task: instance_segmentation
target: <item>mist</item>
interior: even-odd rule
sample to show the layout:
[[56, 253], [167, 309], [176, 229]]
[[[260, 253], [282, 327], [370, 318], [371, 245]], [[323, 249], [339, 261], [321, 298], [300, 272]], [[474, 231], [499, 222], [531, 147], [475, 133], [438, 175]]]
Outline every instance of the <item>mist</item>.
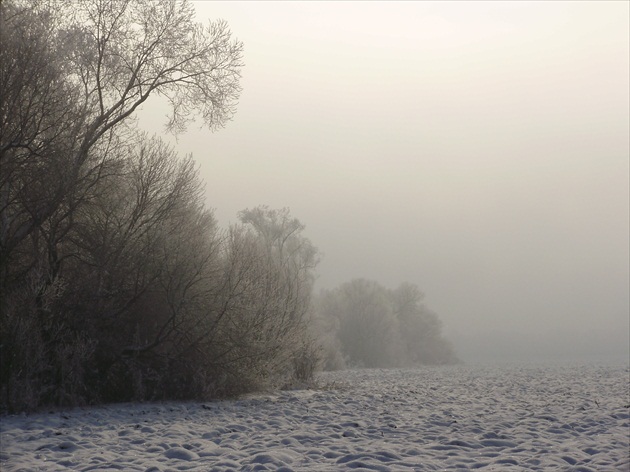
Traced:
[[[317, 289], [332, 289], [357, 277], [374, 280], [391, 289], [409, 281], [424, 291], [426, 304], [442, 319], [445, 334], [463, 360], [627, 359], [630, 354], [629, 253], [629, 43], [629, 3], [618, 2], [194, 2], [198, 21], [223, 18], [245, 46], [241, 97], [235, 118], [216, 134], [194, 128], [172, 140], [181, 154], [192, 153], [206, 185], [206, 201], [223, 227], [236, 221], [238, 212], [261, 204], [288, 209], [306, 225], [305, 234], [324, 255], [317, 269]], [[142, 127], [161, 134], [165, 120], [164, 103], [152, 98], [144, 107], [139, 118]]]

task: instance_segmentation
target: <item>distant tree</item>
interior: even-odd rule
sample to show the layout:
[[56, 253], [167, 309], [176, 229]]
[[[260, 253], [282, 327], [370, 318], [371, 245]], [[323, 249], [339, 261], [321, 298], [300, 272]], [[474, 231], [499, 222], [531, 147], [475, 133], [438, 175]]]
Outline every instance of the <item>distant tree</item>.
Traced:
[[450, 344], [442, 337], [440, 319], [421, 304], [422, 294], [415, 285], [403, 284], [395, 290], [389, 290], [375, 282], [362, 279], [356, 279], [333, 290], [323, 291], [318, 298], [317, 307], [318, 324], [326, 341], [327, 351], [324, 356], [328, 361], [325, 367], [338, 368], [346, 365], [368, 367], [388, 367], [423, 364], [440, 364], [456, 362], [456, 357]]
[[375, 282], [362, 279], [355, 279], [324, 295], [327, 300], [321, 306], [326, 312], [323, 316], [336, 318], [339, 327], [337, 334], [343, 354], [349, 361], [351, 365], [367, 367], [391, 367], [399, 364], [399, 331], [398, 322], [392, 309], [386, 289]]
[[406, 358], [406, 363], [417, 364], [450, 364], [458, 361], [452, 346], [442, 335], [442, 323], [438, 316], [422, 303], [424, 296], [417, 286], [407, 283], [403, 283], [396, 289], [390, 291], [390, 297], [394, 313], [399, 321], [400, 333], [400, 339]]

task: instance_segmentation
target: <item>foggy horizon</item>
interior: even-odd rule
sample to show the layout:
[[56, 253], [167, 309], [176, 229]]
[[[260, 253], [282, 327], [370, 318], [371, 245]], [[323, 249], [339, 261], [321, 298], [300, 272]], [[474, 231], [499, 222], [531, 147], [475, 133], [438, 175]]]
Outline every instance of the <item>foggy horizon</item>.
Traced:
[[[366, 278], [393, 288], [406, 281], [417, 285], [425, 294], [424, 303], [442, 319], [445, 335], [464, 359], [502, 356], [514, 348], [514, 356], [628, 357], [630, 339], [629, 250], [630, 4], [620, 2], [194, 2], [199, 23], [224, 18], [235, 37], [244, 42], [243, 88], [234, 120], [213, 134], [195, 124], [176, 138], [166, 136], [180, 155], [192, 153], [206, 186], [206, 200], [222, 228], [237, 222], [238, 211], [262, 205], [284, 208], [306, 225], [305, 234], [322, 253], [315, 290], [330, 289], [356, 278]], [[162, 135], [167, 111], [159, 99], [150, 99], [139, 114], [140, 128]]]

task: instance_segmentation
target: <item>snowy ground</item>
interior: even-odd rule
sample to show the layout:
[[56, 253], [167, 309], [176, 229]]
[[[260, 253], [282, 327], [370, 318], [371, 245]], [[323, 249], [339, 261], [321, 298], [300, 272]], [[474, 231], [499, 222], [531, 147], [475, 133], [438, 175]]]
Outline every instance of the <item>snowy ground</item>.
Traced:
[[320, 381], [342, 387], [327, 390], [283, 392], [233, 401], [202, 403], [123, 404], [36, 415], [1, 417], [1, 471], [96, 470], [152, 471], [215, 470], [337, 471], [350, 469], [386, 471], [421, 470], [525, 470], [630, 471], [629, 366], [500, 367], [461, 366], [410, 370], [366, 370], [325, 374]]

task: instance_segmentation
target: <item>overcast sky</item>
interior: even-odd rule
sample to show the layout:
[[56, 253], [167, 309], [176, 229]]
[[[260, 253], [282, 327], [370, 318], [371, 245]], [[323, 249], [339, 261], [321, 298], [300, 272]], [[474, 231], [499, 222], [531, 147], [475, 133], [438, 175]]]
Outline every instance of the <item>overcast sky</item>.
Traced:
[[[223, 18], [245, 46], [241, 99], [234, 120], [215, 134], [195, 127], [178, 138], [177, 150], [194, 155], [207, 186], [207, 199], [222, 227], [236, 221], [237, 211], [263, 204], [276, 208], [286, 207], [307, 226], [306, 234], [323, 253], [317, 287], [328, 288], [361, 276], [393, 288], [405, 280], [416, 284], [426, 293], [426, 303], [444, 320], [446, 332], [456, 338], [472, 334], [497, 333], [567, 332], [628, 345], [629, 327], [629, 2], [452, 2], [228, 2], [195, 2], [199, 21]], [[158, 132], [163, 122], [159, 102], [146, 105], [140, 125]]]

